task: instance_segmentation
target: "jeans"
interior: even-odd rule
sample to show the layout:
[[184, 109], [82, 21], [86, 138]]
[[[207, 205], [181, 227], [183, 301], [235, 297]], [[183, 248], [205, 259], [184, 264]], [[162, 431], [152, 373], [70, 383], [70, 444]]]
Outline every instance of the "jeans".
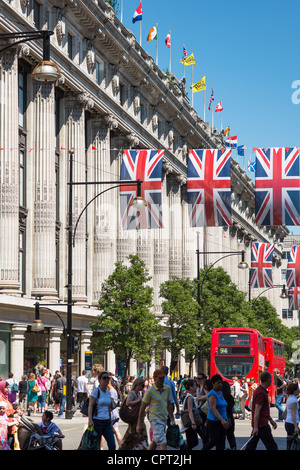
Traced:
[[209, 438], [209, 440], [203, 445], [203, 449], [201, 450], [210, 450], [214, 447], [216, 447], [216, 450], [225, 450], [226, 433], [226, 429], [223, 426], [219, 420], [215, 421], [207, 419], [207, 427]]
[[275, 406], [278, 410], [278, 419], [281, 420], [282, 420], [282, 415], [284, 411], [283, 407], [282, 406], [283, 401], [284, 397], [283, 393], [282, 395], [277, 395], [276, 398], [275, 402]]
[[59, 416], [63, 416], [64, 411], [66, 403], [66, 395], [60, 394], [58, 394], [59, 399], [60, 403], [60, 409], [58, 415]]
[[116, 447], [112, 425], [110, 420], [101, 420], [97, 419], [93, 419], [94, 428], [98, 435], [101, 440], [102, 435], [103, 436], [107, 442], [108, 448], [110, 450], [115, 450]]

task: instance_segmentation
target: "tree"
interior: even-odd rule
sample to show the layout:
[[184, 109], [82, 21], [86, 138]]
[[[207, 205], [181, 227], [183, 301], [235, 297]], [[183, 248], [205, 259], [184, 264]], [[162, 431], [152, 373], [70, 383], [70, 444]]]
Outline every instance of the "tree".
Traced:
[[153, 289], [147, 284], [151, 278], [144, 262], [136, 255], [130, 255], [128, 258], [129, 266], [122, 262], [116, 262], [114, 271], [102, 285], [101, 293], [99, 301], [99, 307], [102, 311], [95, 323], [90, 324], [96, 334], [93, 341], [93, 349], [104, 348], [105, 351], [114, 350], [116, 354], [126, 358], [124, 381], [128, 371], [130, 359], [149, 361], [157, 345], [161, 339], [162, 332], [159, 323], [151, 309], [152, 305], [152, 295]]
[[116, 14], [118, 14], [119, 8], [119, 4], [117, 0], [105, 0], [105, 2], [111, 5], [114, 10]]
[[171, 359], [170, 370], [173, 370], [178, 357], [182, 350], [185, 350], [187, 356], [190, 360], [190, 366], [192, 361], [195, 357], [195, 347], [198, 341], [198, 324], [197, 320], [198, 304], [193, 298], [192, 293], [192, 280], [174, 277], [172, 279], [165, 282], [160, 285], [160, 297], [166, 300], [162, 300], [162, 313], [166, 318], [167, 335], [164, 340], [165, 348], [171, 352]]

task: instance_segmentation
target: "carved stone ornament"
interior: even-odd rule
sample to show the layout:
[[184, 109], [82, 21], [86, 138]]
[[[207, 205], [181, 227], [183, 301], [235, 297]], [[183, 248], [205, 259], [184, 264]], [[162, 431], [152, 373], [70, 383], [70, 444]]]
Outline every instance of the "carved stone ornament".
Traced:
[[117, 118], [111, 114], [107, 114], [103, 116], [103, 120], [105, 125], [110, 129], [117, 129], [119, 124]]
[[84, 107], [88, 109], [92, 109], [94, 106], [94, 102], [90, 96], [86, 93], [82, 92], [83, 93], [78, 93], [77, 98], [77, 102]]
[[29, 0], [20, 0], [21, 7], [24, 8], [29, 4]]
[[118, 94], [117, 93], [119, 89], [119, 76], [116, 74], [114, 74], [112, 78], [112, 90], [114, 94]]
[[126, 137], [126, 139], [131, 147], [136, 148], [139, 144], [139, 140], [137, 136], [133, 133], [129, 133]]
[[60, 12], [58, 15], [58, 21], [56, 27], [56, 32], [57, 38], [59, 43], [61, 43], [66, 33], [66, 27], [65, 18]]
[[87, 67], [89, 71], [92, 70], [95, 64], [95, 50], [90, 41], [89, 41], [87, 45], [87, 52], [86, 57], [87, 63]]
[[152, 127], [154, 133], [157, 130], [158, 126], [158, 118], [157, 114], [154, 114], [152, 118]]

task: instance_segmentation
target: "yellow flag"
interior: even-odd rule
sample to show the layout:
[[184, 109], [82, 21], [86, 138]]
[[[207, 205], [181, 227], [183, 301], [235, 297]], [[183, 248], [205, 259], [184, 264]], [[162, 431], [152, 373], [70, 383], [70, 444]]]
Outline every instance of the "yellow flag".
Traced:
[[189, 88], [193, 90], [193, 92], [198, 92], [204, 90], [206, 90], [205, 75], [203, 78], [192, 86]]
[[183, 66], [194, 65], [195, 65], [195, 61], [193, 53], [184, 60], [182, 58], [181, 62], [185, 65]]

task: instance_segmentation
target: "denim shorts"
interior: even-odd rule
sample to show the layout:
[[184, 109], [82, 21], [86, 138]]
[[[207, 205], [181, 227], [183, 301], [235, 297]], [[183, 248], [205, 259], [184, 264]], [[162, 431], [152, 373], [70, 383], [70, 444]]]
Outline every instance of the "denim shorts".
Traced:
[[154, 419], [150, 419], [150, 422], [151, 428], [153, 432], [153, 441], [158, 445], [167, 443], [165, 429], [166, 431], [167, 420]]

